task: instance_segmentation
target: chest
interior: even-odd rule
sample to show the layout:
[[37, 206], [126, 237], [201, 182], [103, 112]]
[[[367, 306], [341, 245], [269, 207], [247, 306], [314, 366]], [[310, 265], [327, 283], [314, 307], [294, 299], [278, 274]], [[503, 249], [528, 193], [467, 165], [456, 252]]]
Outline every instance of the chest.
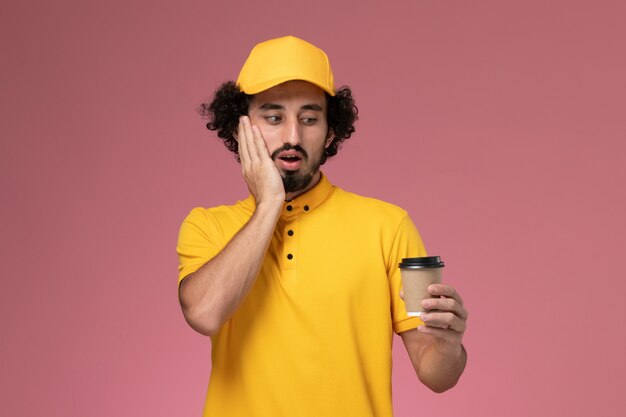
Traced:
[[326, 223], [316, 222], [308, 218], [299, 217], [289, 220], [282, 220], [278, 223], [262, 269], [262, 279], [268, 288], [279, 287], [281, 292], [298, 298], [311, 296], [315, 299], [345, 300], [354, 297], [366, 297], [373, 292], [388, 291], [387, 263], [384, 246], [377, 230], [369, 225], [347, 219]]

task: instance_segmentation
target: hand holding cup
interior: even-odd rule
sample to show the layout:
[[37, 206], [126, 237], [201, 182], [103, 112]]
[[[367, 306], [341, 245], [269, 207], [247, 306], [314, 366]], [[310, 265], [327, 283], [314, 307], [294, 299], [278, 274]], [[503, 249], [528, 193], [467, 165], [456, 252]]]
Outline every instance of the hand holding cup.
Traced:
[[436, 337], [460, 345], [466, 328], [466, 321], [468, 316], [468, 312], [463, 305], [463, 300], [456, 290], [452, 286], [441, 284], [434, 284], [428, 286], [428, 291], [431, 297], [420, 301], [423, 311], [420, 317], [424, 324], [418, 327], [418, 331], [425, 333], [431, 334]]
[[463, 300], [453, 287], [441, 283], [443, 263], [439, 256], [410, 258], [404, 258], [400, 264], [403, 288], [401, 295], [405, 303], [408, 316], [418, 316], [425, 324], [417, 328], [419, 332], [431, 334], [440, 339], [460, 345], [466, 327], [467, 311], [463, 306]]

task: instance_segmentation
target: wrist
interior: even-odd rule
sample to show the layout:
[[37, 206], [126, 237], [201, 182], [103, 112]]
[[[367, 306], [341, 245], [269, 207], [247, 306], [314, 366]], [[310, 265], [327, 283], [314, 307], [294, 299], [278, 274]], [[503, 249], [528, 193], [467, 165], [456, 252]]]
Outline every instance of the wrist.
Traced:
[[274, 207], [275, 205], [282, 206], [285, 200], [286, 196], [285, 192], [282, 190], [274, 192], [259, 193], [258, 196], [253, 193], [258, 207], [262, 204], [269, 207]]
[[265, 216], [274, 216], [277, 218], [279, 217], [281, 212], [284, 200], [278, 199], [268, 199], [257, 202], [255, 212], [255, 214]]

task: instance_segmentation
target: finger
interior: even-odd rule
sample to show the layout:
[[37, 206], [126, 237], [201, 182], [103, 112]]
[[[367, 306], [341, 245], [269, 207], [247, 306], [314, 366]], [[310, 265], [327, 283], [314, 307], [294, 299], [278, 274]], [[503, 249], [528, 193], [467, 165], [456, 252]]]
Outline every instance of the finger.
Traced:
[[240, 159], [242, 164], [242, 168], [249, 165], [250, 161], [250, 158], [245, 138], [245, 134], [243, 126], [243, 118], [246, 116], [242, 116], [239, 120], [237, 137], [238, 137], [238, 145]]
[[447, 330], [453, 331], [459, 333], [463, 333], [466, 328], [466, 322], [454, 314], [450, 312], [428, 312], [423, 314], [419, 317], [427, 326]]
[[462, 335], [456, 332], [422, 325], [417, 328], [419, 332], [431, 335], [436, 338], [444, 340], [451, 343], [460, 343], [462, 340]]
[[245, 116], [242, 119], [243, 130], [245, 135], [244, 139], [246, 143], [246, 147], [252, 163], [257, 162], [259, 158], [259, 153], [257, 148], [252, 130], [250, 118]]
[[456, 299], [452, 298], [447, 298], [432, 298], [426, 299], [421, 302], [422, 307], [426, 310], [432, 310], [442, 312], [452, 312], [460, 318], [466, 320], [468, 315], [467, 311]]
[[463, 301], [461, 297], [454, 288], [448, 285], [442, 284], [433, 284], [428, 287], [428, 291], [431, 295], [436, 296], [441, 296], [455, 299], [459, 304], [463, 305]]
[[262, 133], [258, 127], [255, 124], [252, 128], [252, 132], [254, 140], [255, 145], [260, 159], [265, 160], [271, 160], [269, 151], [265, 143]]

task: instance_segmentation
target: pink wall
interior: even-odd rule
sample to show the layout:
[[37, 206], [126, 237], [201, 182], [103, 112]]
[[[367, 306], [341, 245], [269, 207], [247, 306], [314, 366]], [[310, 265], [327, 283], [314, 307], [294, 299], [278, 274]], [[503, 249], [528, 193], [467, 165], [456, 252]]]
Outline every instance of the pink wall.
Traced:
[[258, 41], [287, 34], [298, 35], [324, 48], [331, 58], [338, 83], [352, 86], [361, 111], [357, 134], [324, 170], [341, 187], [400, 204], [411, 213], [431, 251], [447, 260], [446, 279], [462, 292], [471, 315], [466, 339], [471, 361], [457, 389], [438, 396], [419, 386], [400, 343], [396, 344], [394, 371], [396, 416], [618, 416], [626, 405], [622, 391], [626, 372], [623, 317], [625, 226], [626, 7], [622, 1], [484, 1], [418, 0], [399, 2], [278, 1], [250, 2], [173, 2], [127, 1], [16, 1], [3, 4], [0, 25], [2, 47], [0, 182], [2, 194], [0, 228], [2, 236], [0, 416], [194, 416], [200, 413], [210, 367], [209, 340], [193, 332], [184, 321], [177, 304], [175, 243], [180, 222], [192, 207], [229, 203], [246, 195], [237, 164], [218, 141], [206, 131], [194, 108], [222, 81], [234, 78], [249, 49]]

